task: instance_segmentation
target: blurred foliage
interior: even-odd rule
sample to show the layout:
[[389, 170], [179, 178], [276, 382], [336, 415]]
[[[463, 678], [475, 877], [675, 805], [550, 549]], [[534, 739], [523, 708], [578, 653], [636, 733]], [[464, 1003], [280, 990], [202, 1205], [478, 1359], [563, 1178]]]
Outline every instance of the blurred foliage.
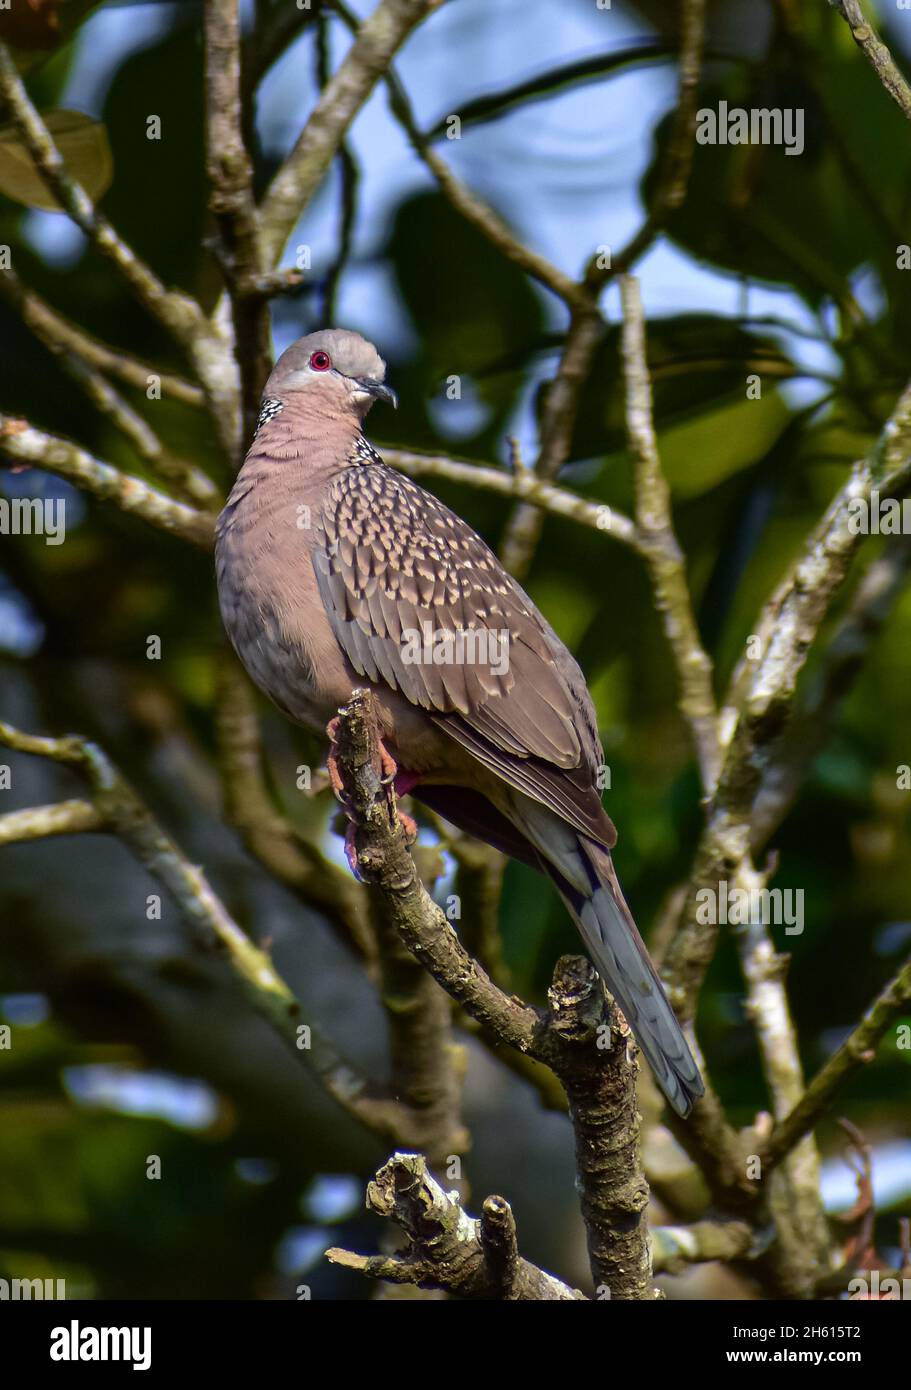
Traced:
[[[0, 1019], [13, 1025], [15, 1047], [0, 1051], [0, 1277], [60, 1277], [93, 1296], [292, 1297], [302, 1281], [318, 1296], [367, 1297], [365, 1283], [318, 1258], [329, 1243], [367, 1248], [379, 1234], [361, 1213], [360, 1191], [384, 1151], [330, 1105], [247, 1008], [222, 964], [195, 955], [172, 904], [158, 923], [145, 918], [146, 881], [119, 845], [97, 839], [16, 846], [1, 854]], [[813, 316], [809, 336], [710, 312], [652, 315], [648, 328], [658, 436], [703, 632], [723, 686], [768, 593], [911, 373], [911, 276], [895, 267], [911, 195], [911, 147], [904, 124], [833, 13], [807, 6], [800, 40], [776, 27], [766, 6], [753, 6], [736, 44], [715, 9], [703, 103], [804, 109], [806, 150], [798, 159], [770, 146], [697, 147], [689, 197], [667, 226], [672, 242], [720, 276], [787, 289]], [[274, 941], [276, 964], [355, 1062], [380, 1074], [386, 1064], [383, 1017], [373, 992], [324, 924], [264, 877], [220, 823], [213, 732], [214, 665], [222, 645], [209, 559], [39, 474], [1, 473], [3, 494], [67, 495], [71, 534], [59, 549], [0, 536], [2, 716], [33, 730], [82, 732], [103, 743], [251, 932]], [[806, 890], [807, 930], [778, 944], [792, 954], [788, 986], [808, 1073], [817, 1068], [909, 949], [908, 796], [895, 791], [895, 767], [910, 760], [911, 597], [905, 595], [875, 643], [796, 805], [775, 837], [779, 886]], [[402, 179], [399, 199], [364, 264], [384, 266], [408, 333], [383, 345], [403, 407], [370, 423], [374, 438], [490, 462], [528, 400], [540, 411], [562, 327], [546, 298], [455, 214], [446, 201]], [[666, 645], [639, 562], [600, 533], [549, 517], [527, 587], [587, 670], [613, 781], [605, 799], [620, 830], [618, 869], [646, 936], [671, 889], [686, 877], [700, 825], [699, 790]], [[102, 207], [161, 277], [214, 304], [220, 281], [207, 242], [199, 7], [172, 6], [160, 35], [118, 67], [103, 105], [115, 173]], [[505, 1188], [518, 1216], [524, 1254], [585, 1283], [567, 1124], [473, 1045], [466, 1104], [475, 1142], [469, 1163], [474, 1196]], [[23, 207], [0, 196], [0, 241], [14, 246], [19, 276], [86, 329], [163, 368], [187, 369], [104, 263], [83, 252], [67, 270], [28, 245]], [[0, 307], [0, 404], [142, 476], [143, 464], [6, 307]], [[587, 497], [629, 510], [633, 498], [624, 445], [618, 330], [607, 328], [581, 401], [564, 483]], [[768, 1105], [733, 944], [725, 933], [700, 1004], [699, 1035], [716, 1086], [738, 1124]], [[557, 953], [578, 947], [560, 903], [523, 867], [509, 866], [500, 913], [506, 956], [516, 991], [540, 999]], [[68, 1082], [73, 1068], [116, 1067], [140, 1079], [146, 1068], [203, 1084], [213, 1110], [201, 1124], [79, 1095]], [[840, 1100], [874, 1145], [909, 1137], [909, 1054], [886, 1048]], [[561, 73], [474, 103], [471, 125], [616, 75], [643, 58], [645, 83], [666, 43], [663, 34], [592, 71]], [[169, 446], [226, 482], [202, 412], [123, 388]], [[265, 707], [261, 710], [276, 798], [295, 817], [294, 768], [317, 754], [312, 740]], [[78, 794], [70, 774], [16, 758], [11, 807]], [[511, 509], [495, 496], [441, 483], [433, 488], [496, 543]], [[57, 105], [77, 50], [62, 39], [30, 73], [31, 95], [43, 110]], [[435, 410], [453, 373], [472, 386], [475, 425], [450, 432], [453, 411]], [[311, 288], [278, 312], [303, 332], [317, 325]], [[659, 121], [642, 199], [652, 198], [670, 124]], [[162, 635], [165, 660], [145, 660], [148, 634]], [[894, 1213], [883, 1212], [880, 1244], [895, 1244]], [[827, 1153], [842, 1151], [830, 1124], [820, 1134]], [[146, 138], [149, 114], [161, 117], [162, 140]], [[33, 1000], [45, 1001], [30, 1022], [15, 1021]], [[146, 1178], [149, 1155], [161, 1158], [161, 1179]], [[745, 381], [756, 373], [762, 398], [747, 399]], [[857, 573], [881, 550], [871, 539]], [[527, 177], [536, 177], [532, 124]]]

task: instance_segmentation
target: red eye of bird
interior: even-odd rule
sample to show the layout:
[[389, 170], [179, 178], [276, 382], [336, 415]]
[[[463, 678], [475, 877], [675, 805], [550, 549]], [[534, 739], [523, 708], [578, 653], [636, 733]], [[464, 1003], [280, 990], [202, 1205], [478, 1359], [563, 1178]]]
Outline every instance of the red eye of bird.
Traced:
[[309, 364], [312, 369], [319, 371], [326, 371], [332, 366], [329, 354], [321, 350], [313, 352], [309, 360]]

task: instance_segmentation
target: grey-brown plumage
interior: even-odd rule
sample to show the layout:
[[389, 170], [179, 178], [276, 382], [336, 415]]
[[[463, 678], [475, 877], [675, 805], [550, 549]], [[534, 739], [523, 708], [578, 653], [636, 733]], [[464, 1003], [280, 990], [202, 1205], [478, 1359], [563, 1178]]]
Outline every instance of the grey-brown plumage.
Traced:
[[685, 1115], [703, 1090], [700, 1075], [623, 898], [609, 855], [617, 837], [595, 786], [603, 758], [591, 700], [581, 670], [554, 631], [478, 535], [439, 500], [386, 465], [362, 434], [362, 421], [375, 398], [395, 399], [384, 384], [385, 366], [375, 349], [356, 334], [330, 329], [301, 339], [281, 356], [267, 383], [257, 433], [218, 525], [216, 550], [219, 597], [226, 630], [253, 679], [291, 718], [321, 731], [358, 685], [370, 684], [376, 693], [384, 741], [399, 767], [398, 783], [458, 825], [547, 874], [556, 885], [673, 1107]]

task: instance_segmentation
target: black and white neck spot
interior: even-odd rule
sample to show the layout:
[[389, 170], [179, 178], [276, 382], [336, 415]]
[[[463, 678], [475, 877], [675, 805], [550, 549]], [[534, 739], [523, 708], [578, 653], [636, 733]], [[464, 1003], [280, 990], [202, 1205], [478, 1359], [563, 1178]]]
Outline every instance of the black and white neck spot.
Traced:
[[281, 399], [269, 397], [265, 397], [262, 401], [260, 411], [254, 432], [254, 437], [259, 432], [262, 427], [280, 413], [284, 407], [284, 403]]

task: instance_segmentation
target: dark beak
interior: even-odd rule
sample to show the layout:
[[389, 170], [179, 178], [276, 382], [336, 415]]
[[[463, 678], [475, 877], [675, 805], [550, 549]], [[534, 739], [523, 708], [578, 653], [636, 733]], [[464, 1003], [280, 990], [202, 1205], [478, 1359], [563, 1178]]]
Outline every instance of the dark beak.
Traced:
[[398, 407], [398, 396], [388, 385], [365, 378], [356, 379], [358, 385], [376, 399], [385, 402], [394, 408]]

